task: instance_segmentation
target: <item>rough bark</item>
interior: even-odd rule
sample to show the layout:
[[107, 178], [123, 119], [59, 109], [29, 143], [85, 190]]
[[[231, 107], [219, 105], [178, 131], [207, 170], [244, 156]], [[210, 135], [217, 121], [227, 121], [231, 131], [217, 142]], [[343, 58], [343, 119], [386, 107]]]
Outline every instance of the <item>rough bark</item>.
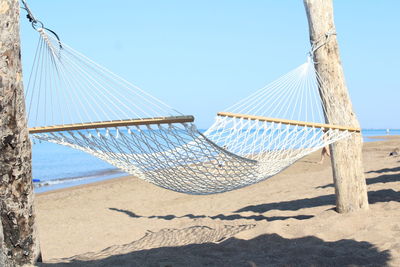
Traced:
[[[320, 86], [321, 94], [326, 105], [327, 110], [325, 115], [327, 123], [359, 127], [359, 123], [353, 110], [344, 77], [343, 69], [341, 64], [337, 39], [335, 34], [326, 39], [326, 34], [330, 32], [336, 32], [333, 15], [333, 7], [332, 0], [304, 0], [309, 26], [310, 37], [311, 45], [318, 41], [321, 45], [321, 40], [326, 43], [316, 50], [313, 55], [316, 69], [324, 83], [324, 87]], [[337, 142], [330, 146], [332, 167], [333, 173], [336, 197], [336, 208], [338, 212], [344, 213], [361, 209], [368, 209], [368, 204], [367, 191], [362, 160], [362, 139], [361, 134], [353, 134], [350, 138]]]
[[3, 239], [0, 247], [14, 267], [32, 263], [40, 256], [39, 245], [35, 224], [35, 216], [33, 206], [34, 201], [31, 171], [31, 146], [28, 134], [25, 112], [22, 78], [21, 59], [19, 29], [19, 0], [0, 0], [0, 7], [0, 152], [0, 217]]
[[[0, 266], [5, 267], [10, 267], [12, 266], [10, 261], [5, 253], [6, 250], [4, 244], [3, 228], [1, 226], [0, 229]], [[1, 225], [1, 216], [0, 218], [0, 227]]]

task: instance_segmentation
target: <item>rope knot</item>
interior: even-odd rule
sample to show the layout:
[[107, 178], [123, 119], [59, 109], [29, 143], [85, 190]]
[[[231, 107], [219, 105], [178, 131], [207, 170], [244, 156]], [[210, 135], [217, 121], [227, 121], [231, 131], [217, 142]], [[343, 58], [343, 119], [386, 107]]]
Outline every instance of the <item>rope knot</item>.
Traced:
[[[309, 57], [312, 58], [313, 58], [315, 51], [316, 51], [320, 48], [328, 43], [332, 35], [337, 35], [336, 31], [333, 29], [331, 29], [322, 36], [315, 41], [312, 41], [311, 49], [308, 53]], [[316, 64], [317, 64], [317, 62], [313, 62]]]

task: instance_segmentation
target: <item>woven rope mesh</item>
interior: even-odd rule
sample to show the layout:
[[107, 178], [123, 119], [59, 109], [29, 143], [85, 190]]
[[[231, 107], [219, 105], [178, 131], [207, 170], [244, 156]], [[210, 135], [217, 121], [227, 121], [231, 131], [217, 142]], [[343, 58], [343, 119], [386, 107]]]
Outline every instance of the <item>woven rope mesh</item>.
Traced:
[[[266, 116], [283, 119], [324, 123], [324, 111], [328, 108], [322, 102], [319, 88], [324, 85], [313, 68], [313, 62], [309, 61], [225, 110], [244, 115], [239, 117], [217, 116], [214, 124], [202, 134], [193, 123], [168, 123], [59, 131], [32, 134], [33, 139], [51, 142], [75, 148], [91, 154], [127, 172], [161, 187], [179, 192], [194, 194], [209, 194], [225, 192], [256, 183], [276, 174], [306, 155], [336, 141], [349, 136], [352, 132], [332, 128], [316, 127], [312, 124], [297, 125], [256, 119], [248, 115]], [[26, 93], [30, 127], [38, 127], [103, 121], [175, 116], [183, 115], [161, 101], [105, 69], [79, 53], [49, 36], [45, 30], [39, 30], [40, 36], [37, 53]], [[335, 101], [325, 101], [333, 105]]]

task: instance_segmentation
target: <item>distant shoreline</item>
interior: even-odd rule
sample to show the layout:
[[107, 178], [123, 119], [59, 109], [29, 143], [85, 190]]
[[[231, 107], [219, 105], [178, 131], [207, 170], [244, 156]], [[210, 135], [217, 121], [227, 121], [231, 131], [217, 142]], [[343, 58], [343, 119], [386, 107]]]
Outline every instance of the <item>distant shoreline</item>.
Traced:
[[363, 138], [376, 139], [380, 139], [391, 140], [400, 138], [400, 135], [386, 135], [382, 136], [368, 136]]

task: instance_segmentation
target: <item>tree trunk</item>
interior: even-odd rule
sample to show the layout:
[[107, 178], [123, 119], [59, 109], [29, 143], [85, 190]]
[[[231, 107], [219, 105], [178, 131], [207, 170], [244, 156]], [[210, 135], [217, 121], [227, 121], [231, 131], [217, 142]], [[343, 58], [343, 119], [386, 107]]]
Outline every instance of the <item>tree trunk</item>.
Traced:
[[0, 247], [13, 266], [20, 266], [32, 263], [40, 257], [40, 251], [35, 222], [35, 216], [33, 206], [34, 200], [31, 169], [31, 148], [25, 116], [25, 107], [23, 91], [20, 44], [19, 31], [19, 0], [0, 0], [0, 7], [0, 152], [0, 218], [3, 238], [0, 237]]
[[[333, 9], [332, 0], [304, 0], [305, 7], [308, 19], [311, 45], [316, 44], [318, 48], [313, 54], [316, 69], [324, 83], [324, 86], [320, 86], [321, 94], [326, 107], [325, 117], [326, 123], [359, 127], [359, 123], [353, 111], [351, 102], [345, 82], [344, 75], [340, 60], [338, 44], [336, 34], [327, 35], [327, 33], [336, 33], [333, 16]], [[361, 209], [368, 209], [368, 202], [367, 191], [362, 160], [362, 139], [361, 134], [353, 134], [350, 138], [337, 142], [330, 146], [332, 167], [336, 197], [336, 208], [339, 213], [344, 213]], [[335, 103], [330, 105], [329, 102]]]
[[[0, 266], [5, 267], [12, 267], [12, 266], [6, 254], [5, 255], [6, 250], [4, 240], [3, 232], [3, 228], [1, 226], [0, 228]], [[1, 216], [0, 218], [0, 227], [1, 225]]]

